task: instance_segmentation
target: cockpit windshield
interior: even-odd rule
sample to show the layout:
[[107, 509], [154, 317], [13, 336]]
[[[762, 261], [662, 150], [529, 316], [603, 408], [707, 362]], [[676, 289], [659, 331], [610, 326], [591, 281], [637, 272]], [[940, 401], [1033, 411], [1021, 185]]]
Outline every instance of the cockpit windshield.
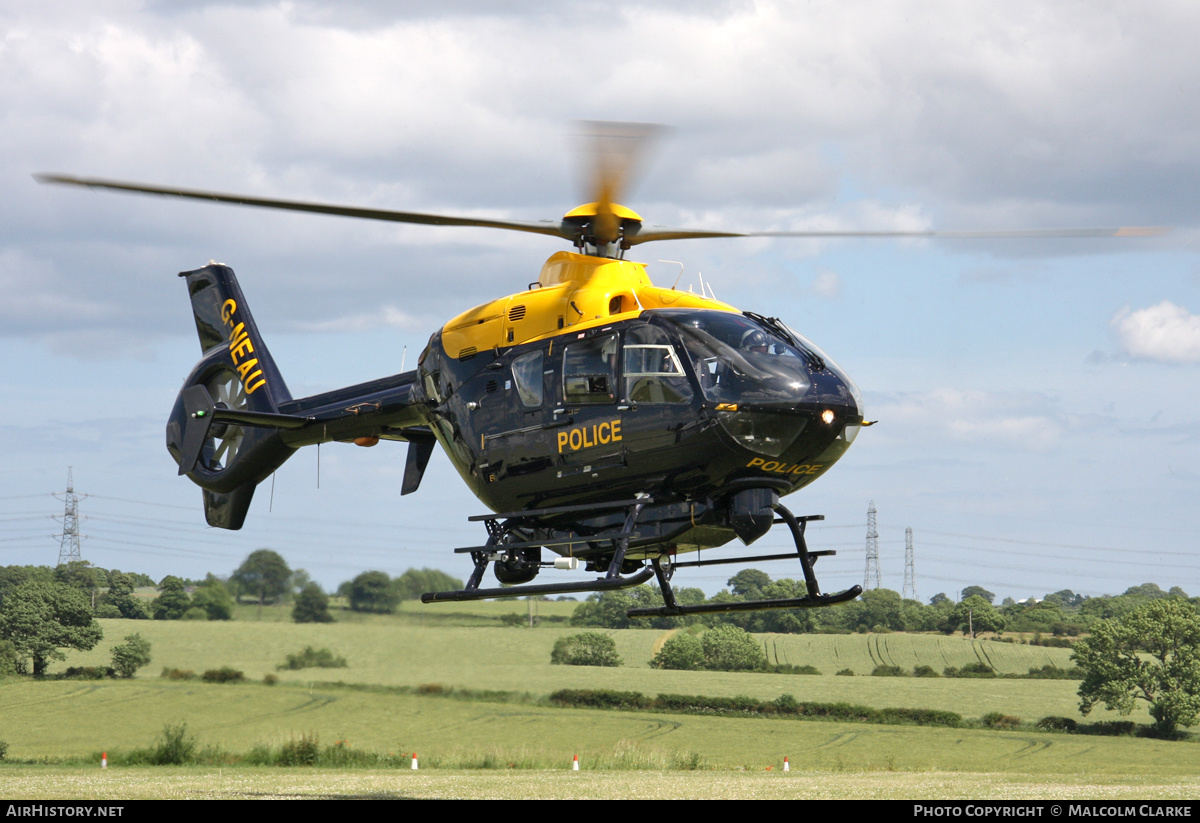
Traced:
[[692, 362], [706, 399], [718, 403], [793, 403], [804, 395], [811, 386], [809, 371], [820, 359], [819, 355], [790, 343], [777, 331], [746, 316], [726, 312], [679, 310], [659, 310], [654, 314], [669, 321], [678, 329], [686, 351]]

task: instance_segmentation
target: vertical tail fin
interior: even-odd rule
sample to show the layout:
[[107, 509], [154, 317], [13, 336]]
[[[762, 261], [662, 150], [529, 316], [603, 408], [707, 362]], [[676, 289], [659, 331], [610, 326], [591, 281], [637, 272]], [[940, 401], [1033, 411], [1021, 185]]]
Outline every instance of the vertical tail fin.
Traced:
[[256, 486], [284, 462], [295, 450], [283, 443], [277, 430], [214, 420], [211, 413], [216, 409], [277, 413], [280, 404], [292, 398], [260, 334], [232, 269], [212, 262], [204, 268], [179, 274], [187, 283], [203, 356], [185, 381], [168, 422], [166, 436], [168, 450], [179, 465], [179, 471], [203, 488], [206, 521], [214, 527], [241, 529]]

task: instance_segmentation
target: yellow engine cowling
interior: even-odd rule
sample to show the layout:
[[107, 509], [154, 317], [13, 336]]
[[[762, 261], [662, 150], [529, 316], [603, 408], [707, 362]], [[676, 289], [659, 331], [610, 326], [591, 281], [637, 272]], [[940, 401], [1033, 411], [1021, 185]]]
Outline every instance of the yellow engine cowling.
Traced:
[[665, 308], [703, 308], [740, 312], [736, 307], [697, 294], [655, 287], [650, 281], [643, 263], [584, 255], [565, 251], [552, 255], [543, 266], [537, 287], [478, 306], [452, 319], [442, 329], [442, 346], [451, 357], [464, 358], [482, 351], [511, 346], [555, 335], [568, 328], [581, 329], [637, 316], [644, 309]]

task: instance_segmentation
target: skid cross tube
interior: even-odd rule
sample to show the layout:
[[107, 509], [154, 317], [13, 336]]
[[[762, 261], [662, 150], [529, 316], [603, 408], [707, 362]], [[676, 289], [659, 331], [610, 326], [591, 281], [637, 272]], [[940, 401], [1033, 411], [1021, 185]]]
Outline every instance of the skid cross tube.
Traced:
[[[831, 606], [851, 600], [861, 594], [863, 587], [856, 585], [843, 592], [829, 595], [821, 594], [813, 566], [818, 557], [836, 554], [832, 551], [808, 552], [804, 534], [807, 523], [812, 520], [822, 520], [824, 516], [795, 517], [783, 504], [775, 503], [772, 508], [782, 517], [780, 521], [788, 525], [796, 545], [796, 555], [776, 555], [732, 560], [694, 561], [665, 568], [666, 555], [656, 558], [652, 566], [658, 579], [665, 605], [661, 607], [633, 608], [626, 611], [628, 618], [653, 617], [782, 609], [804, 609]], [[799, 598], [682, 605], [677, 602], [669, 581], [676, 567], [687, 565], [693, 566], [753, 560], [782, 559], [797, 555], [804, 573], [807, 595]]]
[[[624, 560], [637, 520], [645, 506], [654, 501], [648, 496], [643, 496], [613, 504], [593, 504], [576, 507], [565, 507], [520, 513], [508, 519], [502, 526], [497, 522], [504, 514], [477, 516], [469, 519], [484, 521], [489, 537], [487, 546], [455, 551], [469, 551], [476, 565], [464, 589], [457, 591], [424, 593], [421, 597], [423, 603], [468, 601], [488, 599], [607, 591], [636, 586], [648, 581], [655, 573], [650, 569], [644, 568], [628, 576], [621, 576]], [[500, 544], [504, 535], [525, 525], [521, 522], [539, 514], [602, 510], [627, 507], [627, 513], [621, 532], [600, 538], [614, 542], [614, 554], [604, 577], [591, 580], [553, 584], [517, 585], [485, 589], [478, 588], [484, 573], [498, 550], [547, 545], [533, 541], [523, 541], [512, 544]], [[556, 546], [564, 541], [552, 541]]]

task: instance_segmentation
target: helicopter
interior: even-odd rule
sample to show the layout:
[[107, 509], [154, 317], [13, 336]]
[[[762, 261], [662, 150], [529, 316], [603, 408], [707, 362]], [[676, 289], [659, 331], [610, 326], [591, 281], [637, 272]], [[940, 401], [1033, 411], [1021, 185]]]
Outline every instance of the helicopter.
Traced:
[[[808, 550], [804, 529], [822, 515], [796, 516], [780, 501], [830, 471], [865, 426], [862, 395], [850, 377], [815, 344], [781, 320], [721, 302], [702, 284], [700, 293], [653, 285], [643, 264], [625, 257], [636, 246], [659, 240], [747, 237], [901, 237], [962, 238], [1151, 236], [1166, 232], [1158, 227], [973, 232], [875, 231], [732, 232], [653, 226], [616, 201], [656, 128], [639, 124], [590, 123], [593, 162], [592, 199], [555, 221], [528, 222], [428, 214], [263, 198], [54, 174], [34, 175], [41, 182], [393, 222], [490, 228], [540, 234], [568, 241], [574, 249], [552, 253], [527, 289], [466, 310], [434, 331], [413, 370], [305, 398], [293, 398], [267, 347], [232, 268], [216, 263], [180, 273], [187, 287], [202, 353], [179, 392], [166, 427], [166, 446], [179, 471], [200, 487], [208, 525], [240, 530], [257, 487], [301, 447], [334, 441], [372, 447], [385, 440], [409, 443], [400, 495], [416, 492], [435, 447], [440, 444], [467, 487], [492, 513], [468, 518], [484, 524], [485, 544], [453, 550], [470, 556], [475, 566], [463, 590], [424, 593], [423, 603], [610, 591], [657, 581], [665, 605], [628, 610], [630, 617], [826, 607], [858, 597], [861, 586], [823, 594], [814, 570], [817, 559], [836, 552]], [[802, 597], [723, 603], [680, 604], [670, 583], [682, 567], [798, 559], [806, 588]], [[701, 552], [739, 540], [748, 547], [776, 525], [787, 525], [796, 551], [754, 556], [709, 557]], [[542, 570], [572, 571], [581, 568], [600, 577], [534, 584]], [[489, 565], [500, 586], [482, 586]]]

